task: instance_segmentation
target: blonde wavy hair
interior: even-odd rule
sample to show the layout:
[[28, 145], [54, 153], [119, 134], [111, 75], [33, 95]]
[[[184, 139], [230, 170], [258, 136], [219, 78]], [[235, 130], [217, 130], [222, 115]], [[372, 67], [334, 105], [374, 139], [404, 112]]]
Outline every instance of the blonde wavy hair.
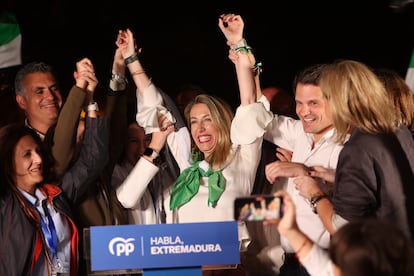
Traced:
[[[230, 153], [231, 147], [230, 129], [234, 114], [229, 104], [228, 104], [222, 99], [205, 94], [200, 94], [193, 99], [186, 107], [184, 111], [184, 116], [186, 120], [188, 127], [191, 128], [190, 119], [190, 112], [193, 106], [200, 103], [205, 104], [208, 108], [210, 112], [213, 123], [217, 126], [218, 132], [217, 143], [215, 148], [208, 161], [214, 169], [220, 168], [224, 163]], [[192, 161], [204, 160], [204, 155], [200, 152], [192, 137], [192, 151], [197, 157]]]
[[338, 142], [344, 142], [348, 133], [357, 128], [364, 132], [374, 134], [395, 132], [397, 123], [394, 107], [390, 101], [386, 91], [382, 83], [373, 71], [367, 66], [361, 62], [350, 60], [340, 60], [328, 65], [322, 73], [320, 83], [320, 88], [330, 104]]

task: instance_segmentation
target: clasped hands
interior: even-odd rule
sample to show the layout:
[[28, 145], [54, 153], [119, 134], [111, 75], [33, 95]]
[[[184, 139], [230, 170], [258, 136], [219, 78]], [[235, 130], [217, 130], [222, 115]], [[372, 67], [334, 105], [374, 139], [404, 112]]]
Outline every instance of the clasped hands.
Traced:
[[73, 74], [76, 82], [76, 86], [82, 89], [88, 91], [86, 92], [94, 94], [93, 93], [98, 83], [98, 81], [95, 75], [95, 72], [94, 67], [90, 59], [86, 58], [83, 58], [83, 59], [77, 62], [76, 65], [76, 69]]

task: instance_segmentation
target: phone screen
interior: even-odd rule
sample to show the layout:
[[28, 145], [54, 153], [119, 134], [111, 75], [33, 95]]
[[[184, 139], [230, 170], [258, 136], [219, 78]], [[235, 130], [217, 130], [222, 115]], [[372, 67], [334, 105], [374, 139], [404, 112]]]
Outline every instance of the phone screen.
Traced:
[[234, 219], [240, 221], [258, 221], [278, 219], [282, 218], [283, 212], [283, 200], [281, 197], [277, 197], [270, 195], [252, 195], [254, 196], [236, 198], [234, 204]]

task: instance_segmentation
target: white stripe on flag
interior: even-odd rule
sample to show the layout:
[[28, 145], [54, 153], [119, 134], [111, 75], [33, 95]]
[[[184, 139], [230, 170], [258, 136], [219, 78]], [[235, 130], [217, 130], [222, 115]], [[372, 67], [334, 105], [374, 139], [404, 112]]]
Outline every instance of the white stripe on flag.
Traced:
[[20, 33], [19, 35], [8, 43], [0, 46], [0, 68], [4, 68], [19, 65], [21, 64], [21, 44], [22, 38]]
[[410, 88], [413, 93], [414, 91], [414, 48], [412, 54], [411, 58], [406, 75], [405, 80], [405, 81]]

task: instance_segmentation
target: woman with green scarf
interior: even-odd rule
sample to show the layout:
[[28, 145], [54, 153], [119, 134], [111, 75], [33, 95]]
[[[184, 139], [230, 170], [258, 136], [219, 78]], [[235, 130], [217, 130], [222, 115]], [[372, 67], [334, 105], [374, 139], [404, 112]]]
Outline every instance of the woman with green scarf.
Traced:
[[[165, 205], [166, 223], [233, 221], [234, 198], [251, 195], [258, 164], [260, 159], [264, 130], [266, 126], [272, 119], [272, 113], [266, 111], [262, 103], [256, 102], [256, 83], [258, 76], [258, 71], [254, 64], [254, 57], [250, 48], [242, 37], [243, 21], [239, 15], [227, 14], [219, 17], [219, 27], [223, 32], [230, 46], [229, 57], [235, 66], [239, 86], [241, 103], [234, 116], [230, 106], [219, 98], [204, 94], [198, 95], [185, 109], [184, 115], [188, 126], [175, 129], [167, 138], [167, 143], [180, 169], [181, 173], [175, 182], [165, 186], [162, 196], [155, 198], [155, 207]], [[137, 120], [147, 133], [163, 130], [163, 124], [158, 122], [159, 114], [164, 114], [168, 121], [173, 122], [177, 119], [165, 108], [162, 94], [149, 78], [139, 60], [132, 32], [128, 29], [120, 32], [117, 44], [121, 49], [128, 68], [137, 87], [137, 103], [138, 107]], [[122, 185], [122, 193], [117, 194], [121, 202], [136, 202], [144, 187], [137, 187], [138, 180], [130, 177]], [[248, 239], [247, 232], [239, 231], [239, 240]], [[148, 176], [149, 171], [141, 171], [140, 178]], [[147, 160], [152, 161], [156, 155], [152, 154]], [[158, 149], [148, 149], [157, 153]]]

